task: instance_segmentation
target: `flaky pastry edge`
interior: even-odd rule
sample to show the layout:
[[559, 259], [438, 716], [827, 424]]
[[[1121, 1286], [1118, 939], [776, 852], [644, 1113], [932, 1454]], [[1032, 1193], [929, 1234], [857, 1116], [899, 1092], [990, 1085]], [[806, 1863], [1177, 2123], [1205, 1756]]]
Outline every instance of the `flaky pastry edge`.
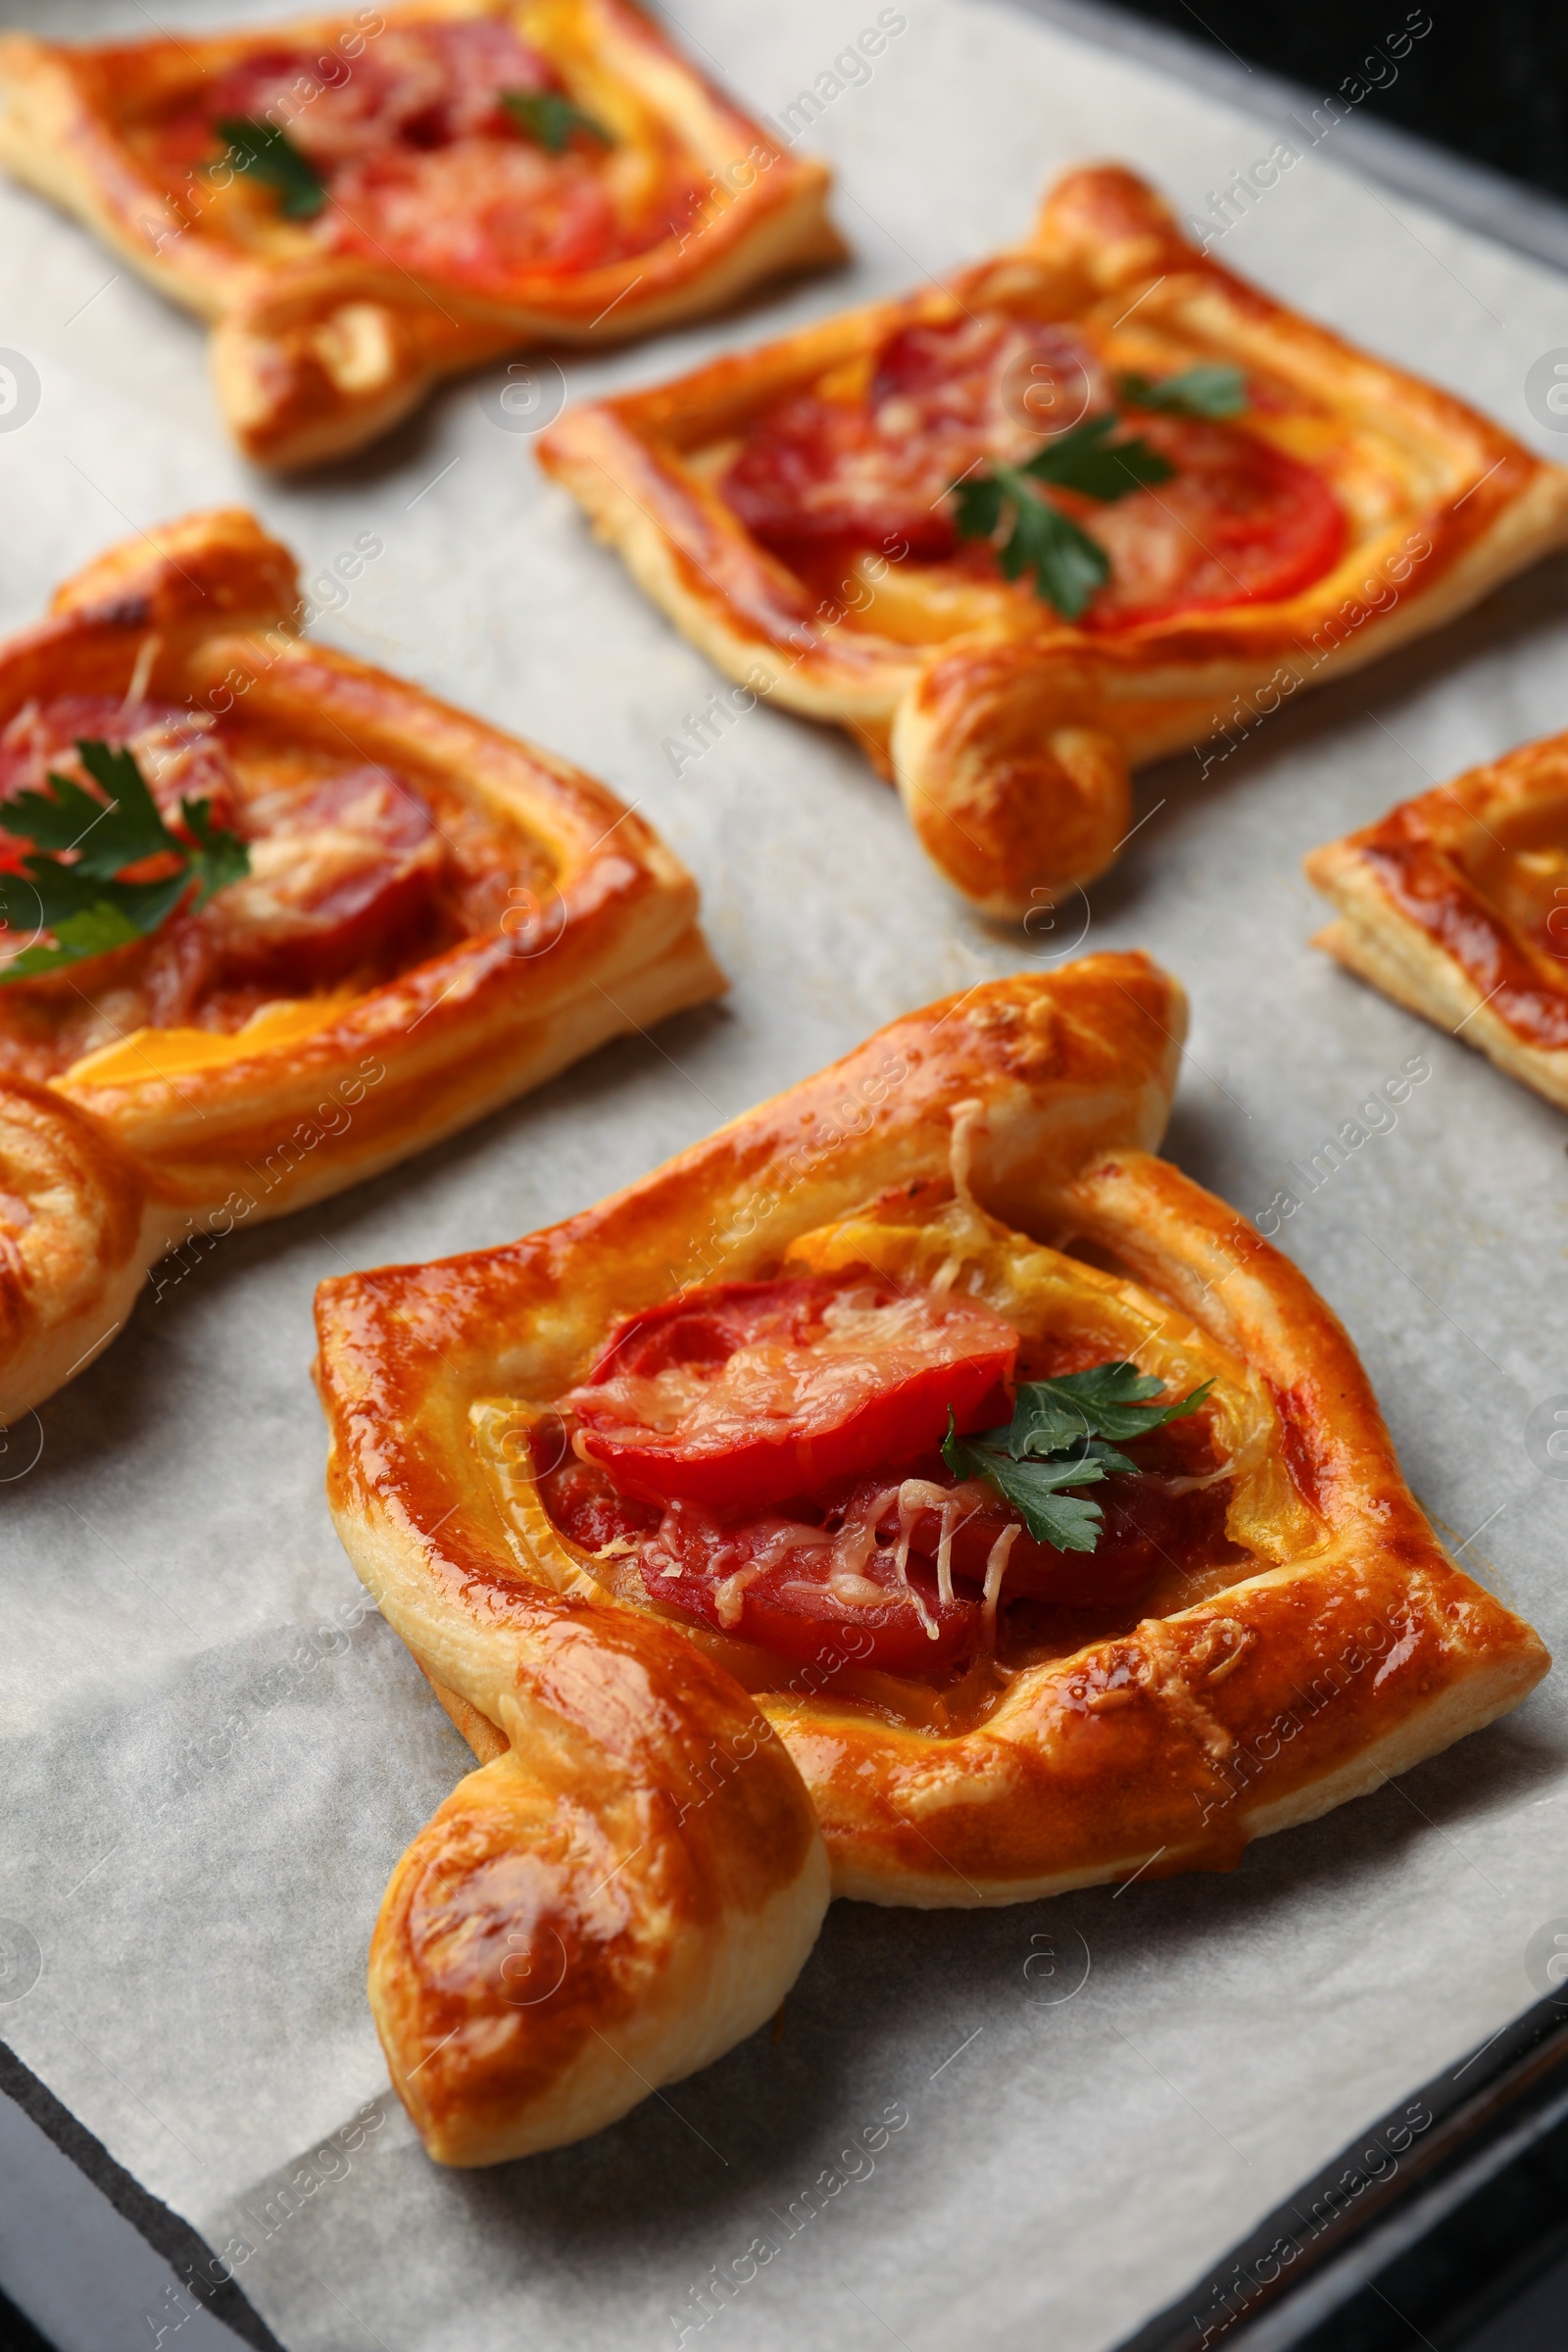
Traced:
[[[1568, 733], [1533, 741], [1392, 808], [1383, 818], [1309, 853], [1302, 870], [1338, 910], [1338, 918], [1314, 936], [1314, 944], [1399, 1004], [1456, 1037], [1561, 1110], [1568, 1110], [1568, 937], [1556, 971], [1470, 877], [1469, 861], [1497, 839], [1495, 828], [1559, 809], [1561, 836], [1568, 842]], [[1446, 938], [1438, 938], [1392, 896], [1377, 855], [1385, 845], [1417, 845], [1430, 854], [1436, 914], [1446, 919]], [[1542, 1043], [1541, 1029], [1557, 1029], [1563, 1044]]]
[[726, 985], [701, 934], [695, 882], [645, 822], [571, 763], [478, 721], [411, 684], [299, 634], [300, 582], [292, 557], [244, 509], [203, 512], [106, 551], [58, 590], [50, 617], [0, 645], [0, 727], [30, 700], [68, 692], [139, 692], [222, 714], [237, 705], [286, 730], [291, 717], [372, 760], [433, 777], [527, 839], [551, 875], [492, 931], [473, 935], [359, 997], [308, 1034], [211, 1068], [110, 1081], [93, 1075], [93, 1056], [45, 1085], [0, 1076], [0, 1423], [37, 1404], [89, 1362], [124, 1322], [148, 1268], [176, 1247], [278, 1216], [379, 1173], [526, 1093], [600, 1045], [716, 996]]
[[[844, 725], [898, 787], [922, 844], [956, 888], [988, 912], [1017, 920], [1090, 881], [1111, 862], [1132, 825], [1129, 771], [1235, 726], [1246, 732], [1303, 685], [1324, 683], [1446, 623], [1544, 552], [1568, 543], [1568, 470], [1547, 464], [1455, 397], [1363, 352], [1252, 286], [1188, 240], [1155, 191], [1129, 171], [1106, 165], [1072, 172], [1050, 192], [1025, 243], [904, 299], [867, 305], [659, 385], [570, 410], [541, 438], [541, 463], [567, 488], [648, 595], [723, 674], [801, 715]], [[684, 453], [725, 440], [774, 400], [880, 344], [889, 333], [1023, 286], [1060, 289], [1063, 313], [1171, 326], [1201, 360], [1234, 363], [1278, 374], [1340, 415], [1396, 421], [1408, 453], [1409, 495], [1310, 589], [1278, 605], [1182, 615], [1100, 636], [1047, 612], [1032, 632], [974, 630], [923, 647], [878, 637], [836, 616], [755, 540], [710, 485], [685, 467]]]
[[[1250, 1838], [1313, 1818], [1516, 1705], [1550, 1662], [1533, 1632], [1450, 1563], [1405, 1485], [1364, 1372], [1337, 1319], [1293, 1265], [1226, 1206], [1153, 1155], [1174, 1083], [1186, 1014], [1179, 987], [1142, 956], [1103, 956], [985, 985], [891, 1024], [839, 1063], [746, 1115], [598, 1207], [503, 1250], [328, 1281], [318, 1294], [318, 1380], [330, 1435], [328, 1497], [353, 1563], [482, 1760], [460, 1808], [471, 1838], [485, 1772], [524, 1781], [566, 1749], [592, 1757], [633, 1654], [641, 1719], [677, 1722], [684, 1756], [705, 1739], [665, 1681], [671, 1642], [704, 1659], [741, 1705], [741, 1685], [714, 1663], [723, 1643], [612, 1598], [585, 1574], [553, 1584], [517, 1538], [475, 1439], [475, 1409], [486, 1396], [551, 1397], [578, 1376], [613, 1322], [690, 1283], [764, 1276], [800, 1236], [950, 1169], [955, 1111], [963, 1112], [974, 1199], [1005, 1225], [1103, 1251], [1236, 1355], [1274, 1395], [1286, 1452], [1323, 1540], [1184, 1611], [1016, 1675], [994, 1714], [956, 1736], [897, 1725], [819, 1687], [755, 1692], [747, 1737], [777, 1741], [804, 1783], [831, 1863], [833, 1891], [881, 1902], [959, 1907], [1014, 1901], [1139, 1875], [1233, 1865]], [[428, 1878], [459, 1868], [440, 1814], [400, 1864], [372, 1946], [372, 2000], [397, 2080], [434, 2154], [471, 2145], [464, 2116], [500, 2096], [475, 2049], [430, 2093], [423, 2069], [460, 2010], [435, 1994], [411, 1917]], [[587, 2131], [552, 2056], [551, 2131]], [[722, 1740], [708, 1749], [716, 1797], [740, 1773]], [[471, 1971], [465, 2017], [494, 2021], [495, 2003]], [[569, 1651], [582, 1679], [567, 1690], [558, 1664]]]
[[613, 344], [723, 310], [766, 277], [840, 262], [847, 251], [826, 211], [832, 173], [819, 159], [792, 155], [697, 70], [633, 0], [581, 0], [597, 50], [633, 88], [677, 122], [712, 175], [713, 203], [696, 225], [639, 256], [575, 273], [544, 272], [530, 301], [508, 303], [355, 257], [286, 260], [238, 253], [183, 224], [116, 130], [139, 90], [160, 90], [194, 59], [221, 68], [253, 50], [298, 39], [312, 45], [347, 35], [367, 44], [361, 21], [495, 15], [502, 0], [406, 0], [406, 6], [305, 19], [181, 41], [65, 46], [20, 32], [0, 36], [0, 165], [84, 223], [145, 279], [213, 325], [212, 368], [220, 410], [236, 443], [250, 461], [280, 471], [318, 465], [379, 438], [446, 377], [531, 344]]

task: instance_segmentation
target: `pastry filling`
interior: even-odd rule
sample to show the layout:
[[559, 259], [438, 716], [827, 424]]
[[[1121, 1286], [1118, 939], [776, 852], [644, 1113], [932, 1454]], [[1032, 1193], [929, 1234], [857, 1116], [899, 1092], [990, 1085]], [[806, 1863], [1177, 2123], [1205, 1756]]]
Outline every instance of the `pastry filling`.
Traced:
[[[45, 1080], [140, 1028], [239, 1032], [263, 1007], [318, 996], [361, 994], [493, 920], [505, 848], [500, 842], [455, 841], [447, 811], [439, 828], [428, 799], [395, 771], [340, 754], [282, 742], [252, 727], [173, 706], [103, 696], [70, 696], [24, 707], [0, 735], [0, 884], [7, 920], [0, 937], [0, 1069]], [[194, 884], [143, 935], [32, 975], [58, 916], [50, 892], [134, 904], [137, 886], [180, 870], [174, 856], [134, 860], [103, 887], [74, 881], [117, 808], [83, 762], [85, 755], [129, 751], [168, 832], [181, 848], [191, 842], [190, 808], [206, 806], [201, 830], [240, 843], [239, 874], [201, 903]], [[104, 812], [78, 828], [68, 817], [64, 847], [40, 858], [40, 799], [60, 796], [53, 775]]]
[[787, 564], [820, 586], [870, 551], [980, 583], [1009, 581], [1091, 630], [1115, 630], [1206, 609], [1281, 601], [1303, 591], [1333, 566], [1346, 547], [1347, 516], [1326, 478], [1250, 426], [1276, 399], [1230, 368], [1197, 367], [1161, 380], [1113, 372], [1089, 331], [985, 309], [945, 322], [899, 329], [866, 364], [840, 369], [778, 403], [755, 421], [720, 480], [722, 495], [749, 529]]
[[173, 200], [192, 221], [214, 219], [242, 241], [273, 242], [280, 220], [320, 249], [505, 298], [519, 279], [578, 272], [642, 254], [670, 235], [670, 217], [686, 218], [701, 175], [661, 120], [638, 108], [634, 139], [623, 139], [571, 91], [551, 60], [500, 18], [386, 24], [353, 59], [281, 43], [259, 48], [183, 96], [147, 133], [155, 163]]
[[1200, 1409], [1203, 1395], [1149, 1401], [1161, 1386], [1129, 1363], [1089, 1365], [1083, 1342], [1031, 1342], [982, 1299], [858, 1266], [839, 1272], [696, 1290], [622, 1326], [587, 1377], [533, 1433], [539, 1494], [558, 1531], [666, 1609], [793, 1660], [837, 1656], [893, 1675], [948, 1674], [998, 1643], [999, 1622], [1023, 1603], [1091, 1610], [1123, 1607], [1183, 1563], [1239, 1557], [1224, 1536], [1228, 1488]]

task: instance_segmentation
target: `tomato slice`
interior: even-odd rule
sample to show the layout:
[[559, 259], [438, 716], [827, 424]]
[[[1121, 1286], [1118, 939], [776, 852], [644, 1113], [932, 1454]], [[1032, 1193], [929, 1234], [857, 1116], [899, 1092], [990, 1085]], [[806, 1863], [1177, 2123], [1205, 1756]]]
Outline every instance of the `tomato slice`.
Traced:
[[946, 1670], [975, 1648], [983, 1617], [977, 1594], [949, 1584], [946, 1598], [939, 1591], [933, 1560], [910, 1547], [901, 1572], [898, 1544], [881, 1542], [886, 1515], [897, 1517], [898, 1477], [840, 1483], [848, 1492], [793, 1502], [788, 1514], [731, 1517], [682, 1498], [662, 1508], [620, 1492], [598, 1465], [571, 1460], [541, 1472], [540, 1489], [552, 1520], [586, 1551], [632, 1552], [649, 1596], [694, 1620], [792, 1658], [837, 1667], [856, 1665], [906, 1674]]
[[610, 150], [585, 130], [574, 130], [561, 151], [550, 152], [523, 132], [503, 102], [511, 94], [564, 93], [554, 64], [507, 23], [492, 17], [390, 24], [351, 67], [309, 49], [273, 44], [258, 47], [167, 115], [157, 127], [155, 146], [171, 193], [188, 205], [191, 182], [222, 144], [219, 123], [232, 118], [276, 122], [321, 176], [329, 197], [309, 230], [318, 245], [494, 294], [504, 293], [521, 277], [579, 271], [646, 250], [670, 235], [670, 218], [686, 215], [699, 191], [694, 165], [675, 162], [633, 199]]
[[355, 61], [333, 60], [317, 46], [261, 45], [240, 58], [164, 119], [160, 145], [166, 161], [205, 166], [220, 141], [218, 123], [232, 119], [277, 122], [323, 175], [391, 148], [429, 151], [479, 133], [504, 131], [507, 120], [498, 103], [503, 91], [540, 92], [561, 87], [549, 61], [504, 21], [473, 19], [388, 26]]
[[1106, 632], [1197, 611], [1252, 602], [1278, 602], [1298, 594], [1329, 570], [1344, 552], [1348, 526], [1345, 513], [1323, 475], [1239, 426], [1171, 416], [1138, 416], [1137, 430], [1176, 466], [1175, 478], [1110, 506], [1063, 500], [1111, 559], [1111, 577], [1084, 613], [1084, 627]]
[[[1094, 1490], [1103, 1515], [1094, 1554], [1063, 1553], [1034, 1538], [987, 1481], [955, 1479], [937, 1447], [951, 1407], [963, 1431], [1005, 1419], [1021, 1335], [983, 1303], [854, 1268], [836, 1274], [710, 1287], [632, 1317], [617, 1331], [586, 1381], [564, 1397], [535, 1448], [541, 1497], [554, 1523], [588, 1553], [619, 1563], [662, 1607], [792, 1660], [903, 1675], [948, 1674], [977, 1650], [998, 1608], [1023, 1601], [1069, 1609], [1132, 1609], [1159, 1576], [1246, 1558], [1225, 1537], [1228, 1485], [1213, 1469], [1209, 1432], [1198, 1417], [1134, 1442], [1143, 1476], [1111, 1475]], [[1032, 1340], [1024, 1356], [1031, 1378], [1103, 1359], [1086, 1342]]]
[[847, 1273], [710, 1287], [633, 1318], [617, 1333], [585, 1383], [561, 1403], [578, 1419], [577, 1450], [612, 1469], [618, 1485], [647, 1495], [754, 1509], [892, 1459], [906, 1459], [938, 1444], [952, 1411], [961, 1432], [1007, 1415], [1004, 1387], [1017, 1351], [1018, 1334], [980, 1300], [898, 1285], [879, 1273], [857, 1268]]
[[[820, 543], [902, 551], [921, 562], [954, 561], [978, 577], [1001, 579], [990, 546], [957, 540], [947, 490], [983, 462], [1024, 463], [1054, 434], [1111, 408], [1113, 387], [1091, 347], [1069, 329], [987, 312], [945, 324], [905, 328], [883, 347], [864, 397], [829, 397], [819, 387], [794, 395], [758, 419], [723, 478], [723, 495], [748, 527], [786, 560], [802, 564]], [[1347, 517], [1325, 476], [1240, 425], [1136, 411], [1127, 422], [1176, 466], [1176, 478], [1109, 505], [1055, 490], [1049, 495], [1094, 536], [1111, 561], [1111, 576], [1083, 616], [1082, 626], [1105, 633], [1194, 611], [1293, 597], [1333, 567], [1347, 544]]]
[[555, 157], [505, 134], [471, 138], [427, 153], [397, 149], [344, 169], [333, 188], [341, 209], [333, 223], [333, 241], [339, 250], [374, 257], [390, 252], [410, 270], [481, 290], [501, 287], [522, 272], [579, 272], [616, 257], [619, 241], [615, 212], [595, 159], [577, 153]]
[[790, 397], [757, 421], [723, 479], [723, 496], [752, 531], [786, 554], [797, 543], [836, 539], [874, 548], [904, 541], [915, 556], [942, 557], [956, 546], [953, 523], [942, 503], [953, 483], [984, 456], [1019, 462], [1035, 453], [1048, 421], [1077, 422], [1102, 385], [1091, 352], [1071, 331], [993, 313], [901, 331], [883, 347], [864, 399], [832, 399], [813, 389]]
[[988, 1572], [995, 1568], [994, 1594], [1003, 1607], [1024, 1600], [1071, 1610], [1133, 1607], [1158, 1575], [1246, 1558], [1224, 1533], [1229, 1491], [1225, 1482], [1193, 1492], [1182, 1477], [1207, 1455], [1201, 1430], [1161, 1446], [1174, 1479], [1110, 1477], [1093, 1490], [1103, 1515], [1094, 1554], [1063, 1553], [1033, 1539], [1000, 1498], [977, 1482], [957, 1483], [935, 1453], [789, 1501], [779, 1511], [726, 1513], [683, 1499], [662, 1507], [620, 1491], [600, 1466], [571, 1458], [540, 1479], [546, 1507], [561, 1530], [588, 1551], [634, 1555], [644, 1588], [661, 1605], [788, 1658], [900, 1674], [943, 1673], [971, 1653], [982, 1636]]
[[[1164, 1570], [1246, 1558], [1226, 1538], [1227, 1484], [1188, 1493], [1161, 1480], [1113, 1476], [1084, 1491], [1102, 1510], [1095, 1552], [1063, 1552], [1031, 1537], [1021, 1526], [1007, 1547], [1002, 1592], [1007, 1602], [1027, 1599], [1065, 1608], [1101, 1608], [1133, 1602]], [[983, 1587], [996, 1541], [1017, 1518], [1001, 1499], [972, 1485], [961, 1489], [962, 1508], [952, 1515], [951, 1575], [956, 1589]], [[936, 1457], [916, 1467], [905, 1492], [911, 1499], [902, 1519], [896, 1510], [881, 1521], [878, 1538], [892, 1544], [916, 1508], [915, 1483], [931, 1490], [910, 1526], [909, 1563], [936, 1563], [943, 1532], [943, 1513], [935, 1494], [954, 1482]]]
[[901, 1574], [896, 1548], [877, 1543], [877, 1523], [895, 1504], [897, 1482], [861, 1485], [835, 1508], [802, 1520], [783, 1516], [726, 1524], [702, 1505], [678, 1500], [666, 1510], [656, 1538], [641, 1547], [639, 1565], [650, 1595], [691, 1617], [787, 1657], [906, 1674], [945, 1671], [974, 1650], [980, 1637], [983, 1613], [976, 1592], [939, 1588], [929, 1559], [906, 1558]]

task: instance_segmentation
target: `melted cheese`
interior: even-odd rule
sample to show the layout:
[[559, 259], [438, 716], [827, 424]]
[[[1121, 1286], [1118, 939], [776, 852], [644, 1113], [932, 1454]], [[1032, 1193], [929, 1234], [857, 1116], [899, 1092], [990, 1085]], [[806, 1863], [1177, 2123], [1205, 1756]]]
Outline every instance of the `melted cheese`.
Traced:
[[228, 1034], [186, 1027], [139, 1028], [122, 1038], [82, 1057], [65, 1072], [63, 1083], [122, 1086], [223, 1066], [294, 1043], [327, 1025], [357, 1000], [358, 991], [341, 990], [329, 995], [297, 1001], [281, 1001], [262, 1007], [238, 1032]]
[[935, 1310], [926, 1297], [892, 1298], [854, 1286], [825, 1304], [820, 1331], [808, 1341], [768, 1336], [744, 1343], [716, 1365], [710, 1361], [675, 1362], [648, 1375], [619, 1370], [571, 1396], [589, 1425], [573, 1439], [580, 1458], [592, 1462], [595, 1434], [633, 1444], [644, 1431], [670, 1437], [691, 1425], [705, 1433], [721, 1432], [731, 1444], [757, 1440], [791, 1441], [817, 1416], [830, 1428], [880, 1397], [890, 1384], [1010, 1343], [1010, 1334], [964, 1300]]
[[1023, 1531], [1020, 1522], [1012, 1522], [1002, 1529], [993, 1544], [986, 1564], [983, 1592], [983, 1615], [988, 1629], [994, 1629], [1000, 1591], [1012, 1545]]
[[[872, 1267], [896, 1282], [943, 1287], [956, 1297], [976, 1297], [1002, 1314], [1027, 1341], [1044, 1334], [1093, 1343], [1096, 1360], [1130, 1359], [1179, 1396], [1206, 1380], [1214, 1383], [1208, 1414], [1218, 1467], [1200, 1476], [1165, 1482], [1171, 1492], [1189, 1492], [1229, 1479], [1233, 1484], [1225, 1530], [1230, 1540], [1267, 1563], [1298, 1557], [1320, 1543], [1318, 1524], [1293, 1487], [1283, 1459], [1283, 1436], [1278, 1413], [1263, 1384], [1212, 1335], [1125, 1276], [1106, 1271], [1004, 1228], [965, 1198], [957, 1197], [916, 1223], [899, 1224], [888, 1214], [853, 1216], [794, 1240], [783, 1271], [830, 1273], [844, 1267]], [[955, 1178], [967, 1187], [974, 1118], [954, 1105]]]

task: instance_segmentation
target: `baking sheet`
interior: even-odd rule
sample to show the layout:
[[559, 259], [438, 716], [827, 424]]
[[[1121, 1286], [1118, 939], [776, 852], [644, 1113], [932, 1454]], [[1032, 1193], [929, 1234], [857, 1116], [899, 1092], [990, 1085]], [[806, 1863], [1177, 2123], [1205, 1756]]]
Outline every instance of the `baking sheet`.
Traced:
[[[1306, 945], [1322, 911], [1298, 872], [1303, 850], [1526, 735], [1568, 724], [1568, 564], [1543, 565], [1436, 641], [1289, 707], [1207, 771], [1194, 754], [1142, 779], [1139, 831], [1117, 871], [1033, 942], [961, 909], [924, 861], [892, 798], [843, 740], [759, 708], [678, 774], [667, 747], [715, 683], [533, 467], [530, 438], [495, 422], [502, 370], [452, 387], [386, 445], [301, 486], [255, 477], [225, 448], [204, 378], [203, 336], [39, 201], [0, 188], [0, 340], [37, 369], [37, 413], [0, 439], [0, 627], [25, 623], [68, 570], [127, 530], [201, 504], [245, 500], [302, 553], [311, 581], [364, 531], [385, 543], [319, 633], [569, 754], [641, 807], [696, 870], [730, 999], [600, 1054], [530, 1101], [359, 1193], [196, 1254], [91, 1371], [5, 1440], [0, 2033], [139, 2180], [203, 2230], [291, 2352], [681, 2345], [1102, 2348], [1169, 2299], [1367, 2119], [1497, 2029], [1534, 1994], [1526, 1946], [1567, 1903], [1568, 1740], [1559, 1675], [1505, 1723], [1322, 1823], [1255, 1846], [1240, 1870], [967, 1916], [835, 1906], [783, 2024], [585, 2145], [474, 2176], [432, 2169], [390, 2094], [362, 1990], [366, 1939], [391, 1865], [469, 1761], [400, 1644], [361, 1597], [321, 1503], [322, 1432], [308, 1381], [313, 1287], [333, 1271], [495, 1243], [569, 1212], [934, 995], [1078, 948], [1148, 947], [1188, 983], [1196, 1019], [1169, 1152], [1253, 1215], [1413, 1056], [1430, 1072], [1279, 1230], [1359, 1343], [1416, 1489], [1480, 1574], [1562, 1646], [1562, 1490], [1541, 1441], [1543, 1407], [1566, 1401], [1564, 1123], [1471, 1054], [1353, 983]], [[1019, 232], [1045, 180], [1077, 159], [1124, 157], [1195, 213], [1280, 132], [1025, 18], [966, 0], [900, 0], [904, 24], [861, 79], [833, 64], [879, 12], [866, 0], [679, 0], [677, 29], [749, 103], [770, 114], [836, 80], [808, 136], [834, 162], [856, 263], [722, 322], [565, 368], [573, 396], [645, 380], [974, 256]], [[1566, 446], [1526, 405], [1532, 366], [1568, 342], [1568, 282], [1341, 170], [1328, 134], [1226, 235], [1221, 252], [1308, 312], [1465, 393], [1548, 455]], [[5, 4], [0, 22], [99, 35], [151, 29], [144, 8]], [[275, 12], [160, 0], [170, 28]]]

